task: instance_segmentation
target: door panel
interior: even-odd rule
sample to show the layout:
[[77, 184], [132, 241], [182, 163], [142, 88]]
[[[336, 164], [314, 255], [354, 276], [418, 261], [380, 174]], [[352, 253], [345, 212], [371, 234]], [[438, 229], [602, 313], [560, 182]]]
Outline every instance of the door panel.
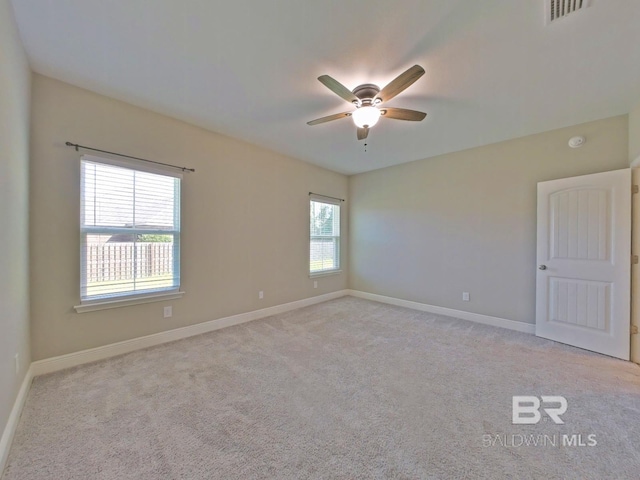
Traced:
[[550, 227], [551, 247], [550, 258], [557, 259], [571, 259], [608, 260], [609, 251], [607, 241], [610, 234], [610, 225], [607, 214], [610, 210], [608, 191], [600, 188], [579, 188], [554, 193], [550, 195], [551, 206], [550, 211], [553, 216]]
[[538, 183], [538, 221], [536, 327], [536, 335], [620, 358], [629, 359], [630, 331], [630, 264], [631, 200], [631, 170], [627, 169]]
[[549, 321], [604, 331], [608, 331], [610, 323], [611, 283], [558, 278], [550, 277], [550, 294]]

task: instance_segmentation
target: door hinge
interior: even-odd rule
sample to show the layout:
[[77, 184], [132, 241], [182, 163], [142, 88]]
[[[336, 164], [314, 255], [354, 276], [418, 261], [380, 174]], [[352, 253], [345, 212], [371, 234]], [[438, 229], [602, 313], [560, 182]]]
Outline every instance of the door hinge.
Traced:
[[632, 255], [631, 258], [631, 264], [637, 264], [639, 263], [639, 259], [638, 255]]
[[640, 189], [638, 185], [632, 185], [632, 193], [634, 194], [638, 194], [640, 191]]
[[637, 334], [639, 333], [637, 325], [632, 325], [631, 328], [631, 333], [632, 335]]

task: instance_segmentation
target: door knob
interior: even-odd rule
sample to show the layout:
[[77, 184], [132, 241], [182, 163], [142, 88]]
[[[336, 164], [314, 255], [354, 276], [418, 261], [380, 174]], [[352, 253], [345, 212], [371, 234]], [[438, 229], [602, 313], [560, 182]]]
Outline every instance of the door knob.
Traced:
[[547, 266], [545, 265], [539, 265], [538, 268], [540, 270], [546, 270], [547, 268]]

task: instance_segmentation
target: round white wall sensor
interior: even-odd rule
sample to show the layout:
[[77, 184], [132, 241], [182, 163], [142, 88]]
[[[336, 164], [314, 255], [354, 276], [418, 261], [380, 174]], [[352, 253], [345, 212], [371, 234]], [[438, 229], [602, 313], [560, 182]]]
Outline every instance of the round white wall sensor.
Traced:
[[582, 146], [586, 141], [585, 137], [581, 136], [577, 136], [573, 137], [569, 140], [568, 145], [572, 148], [577, 148]]

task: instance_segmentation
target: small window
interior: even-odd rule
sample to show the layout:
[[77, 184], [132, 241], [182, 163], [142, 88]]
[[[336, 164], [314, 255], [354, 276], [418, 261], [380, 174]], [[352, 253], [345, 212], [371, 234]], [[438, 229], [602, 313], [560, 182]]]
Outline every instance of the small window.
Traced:
[[310, 200], [310, 274], [316, 274], [329, 273], [340, 269], [340, 205], [314, 198]]
[[81, 302], [101, 301], [151, 293], [179, 291], [180, 285], [180, 177], [146, 170], [89, 156], [82, 156], [81, 167]]

